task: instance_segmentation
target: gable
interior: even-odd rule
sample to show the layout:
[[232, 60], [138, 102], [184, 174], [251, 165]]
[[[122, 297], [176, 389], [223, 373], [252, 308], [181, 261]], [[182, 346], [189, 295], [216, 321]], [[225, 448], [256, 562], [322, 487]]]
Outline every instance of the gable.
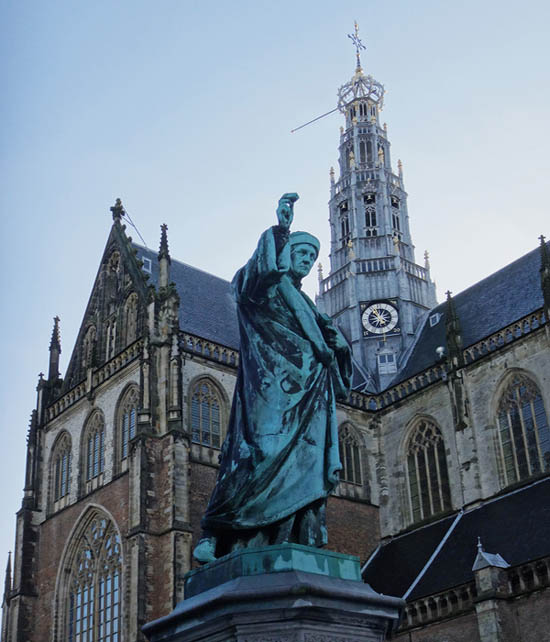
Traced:
[[125, 234], [125, 227], [115, 220], [110, 232], [67, 370], [62, 389], [62, 394], [84, 380], [89, 367], [97, 368], [134, 341], [142, 335], [145, 327], [145, 314], [148, 288], [147, 279], [140, 268], [131, 240]]

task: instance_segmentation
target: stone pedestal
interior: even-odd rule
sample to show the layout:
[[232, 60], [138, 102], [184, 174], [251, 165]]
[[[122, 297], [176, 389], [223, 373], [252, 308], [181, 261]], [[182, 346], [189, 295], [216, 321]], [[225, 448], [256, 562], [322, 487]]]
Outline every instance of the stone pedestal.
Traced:
[[378, 594], [360, 580], [359, 558], [294, 544], [238, 551], [187, 574], [185, 581], [186, 600], [178, 604], [171, 614], [146, 625], [142, 630], [151, 642], [337, 642], [378, 642], [385, 640], [397, 623], [404, 602], [399, 599]]

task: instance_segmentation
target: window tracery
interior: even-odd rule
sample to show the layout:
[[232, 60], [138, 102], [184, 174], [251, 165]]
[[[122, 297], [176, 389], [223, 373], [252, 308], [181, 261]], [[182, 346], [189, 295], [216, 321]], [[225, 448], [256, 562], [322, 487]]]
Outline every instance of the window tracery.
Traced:
[[77, 543], [77, 550], [70, 572], [68, 584], [66, 611], [66, 629], [68, 642], [119, 642], [121, 638], [121, 606], [120, 601], [122, 566], [121, 541], [113, 525], [104, 517], [98, 514], [91, 521]]
[[138, 295], [134, 292], [127, 297], [124, 309], [124, 311], [125, 344], [128, 345], [136, 340], [137, 336]]
[[68, 504], [70, 486], [71, 470], [71, 440], [69, 434], [66, 432], [59, 436], [53, 448], [51, 462], [51, 478], [52, 482], [51, 493], [52, 506], [54, 511], [58, 510]]
[[421, 419], [409, 440], [407, 451], [408, 486], [409, 492], [411, 515], [413, 521], [418, 521], [451, 508], [450, 486], [443, 437], [438, 427], [430, 421]]
[[112, 317], [108, 319], [105, 325], [105, 337], [106, 353], [105, 357], [107, 361], [114, 357], [116, 353], [116, 347], [117, 327], [116, 318]]
[[339, 450], [342, 469], [340, 472], [340, 480], [358, 485], [362, 485], [361, 454], [361, 448], [359, 440], [354, 431], [350, 426], [345, 424], [339, 429]]
[[88, 420], [84, 436], [83, 473], [87, 491], [89, 492], [102, 483], [105, 464], [105, 425], [103, 415], [99, 412], [95, 412]]
[[96, 337], [96, 329], [94, 325], [91, 325], [86, 331], [82, 345], [82, 366], [85, 371], [88, 368], [93, 366], [93, 360]]
[[198, 443], [208, 446], [220, 448], [222, 440], [222, 432], [221, 428], [222, 416], [222, 401], [221, 396], [214, 384], [206, 379], [201, 379], [194, 386], [191, 399], [191, 423], [192, 441]]
[[130, 441], [135, 437], [137, 425], [137, 410], [139, 402], [139, 390], [136, 386], [132, 386], [124, 395], [119, 408], [118, 424], [118, 428], [120, 443], [120, 459], [124, 460], [128, 457]]
[[550, 471], [550, 430], [547, 416], [539, 388], [532, 380], [523, 374], [517, 373], [511, 379], [501, 396], [497, 411], [498, 435], [501, 468], [505, 484], [507, 485], [541, 473]]

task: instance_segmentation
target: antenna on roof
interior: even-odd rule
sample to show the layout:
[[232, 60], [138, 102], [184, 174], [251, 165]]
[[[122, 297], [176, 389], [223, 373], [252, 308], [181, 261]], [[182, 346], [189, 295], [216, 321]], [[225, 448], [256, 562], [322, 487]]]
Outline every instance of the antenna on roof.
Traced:
[[149, 249], [143, 237], [139, 231], [137, 227], [132, 220], [127, 210], [125, 210], [125, 217], [128, 221], [130, 225], [134, 228], [143, 244], [147, 249]]

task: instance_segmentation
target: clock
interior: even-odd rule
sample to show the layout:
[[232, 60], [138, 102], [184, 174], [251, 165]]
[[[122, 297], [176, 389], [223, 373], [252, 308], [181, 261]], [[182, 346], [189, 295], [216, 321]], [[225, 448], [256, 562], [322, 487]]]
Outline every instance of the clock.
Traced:
[[367, 334], [381, 335], [392, 332], [399, 332], [397, 325], [399, 320], [398, 309], [393, 305], [386, 302], [377, 302], [365, 306], [362, 312], [361, 317], [362, 325]]

